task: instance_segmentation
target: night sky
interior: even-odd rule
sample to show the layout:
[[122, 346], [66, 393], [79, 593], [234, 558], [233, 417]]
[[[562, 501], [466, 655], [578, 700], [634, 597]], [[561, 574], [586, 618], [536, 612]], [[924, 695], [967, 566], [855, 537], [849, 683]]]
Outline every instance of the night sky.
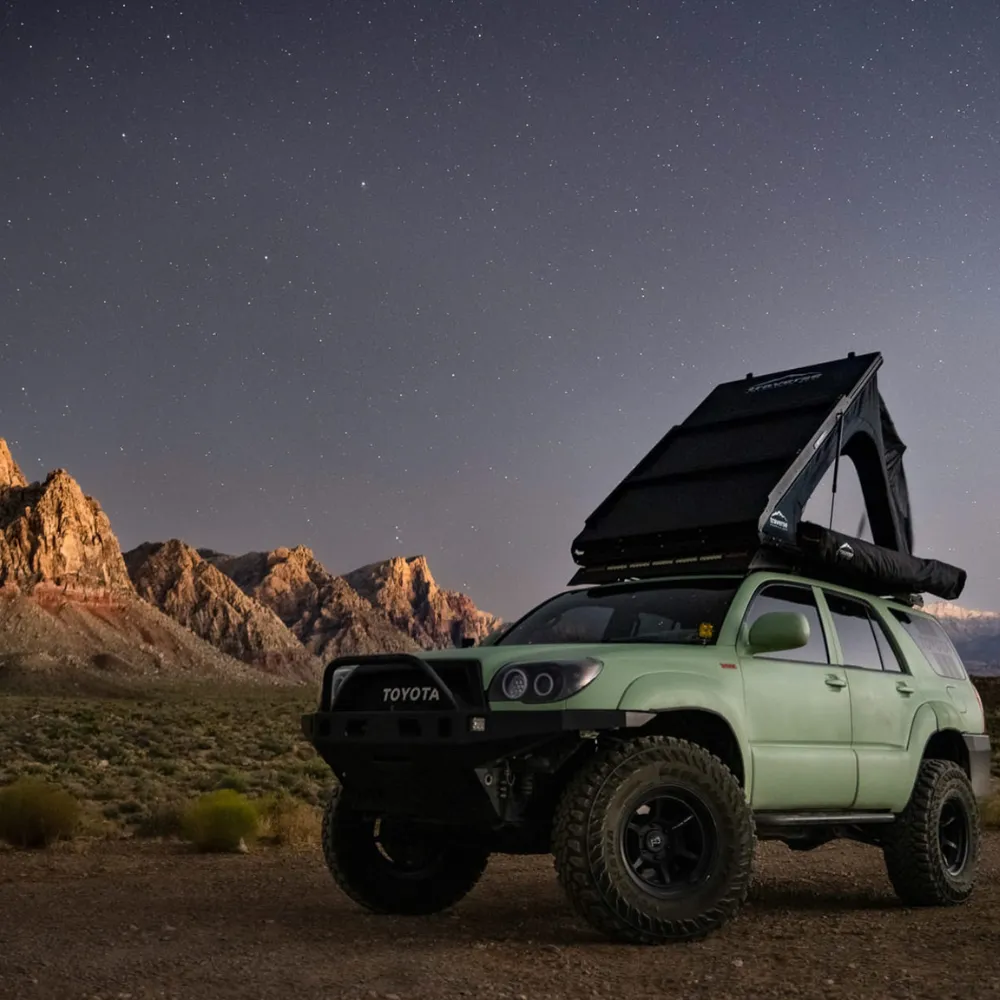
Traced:
[[[564, 586], [574, 569], [568, 548], [587, 514], [670, 426], [681, 421], [717, 382], [876, 349], [886, 355], [879, 384], [906, 444], [918, 553], [959, 563], [971, 574], [961, 604], [1000, 609], [1000, 6], [981, 2], [547, 2], [208, 2], [6, 2], [0, 50], [0, 427], [30, 479], [64, 466], [102, 503], [124, 548], [169, 536], [231, 552], [305, 543], [335, 573], [395, 554], [425, 554], [440, 584], [466, 590], [480, 606], [509, 618]], [[845, 496], [836, 525], [854, 528], [860, 506]]]

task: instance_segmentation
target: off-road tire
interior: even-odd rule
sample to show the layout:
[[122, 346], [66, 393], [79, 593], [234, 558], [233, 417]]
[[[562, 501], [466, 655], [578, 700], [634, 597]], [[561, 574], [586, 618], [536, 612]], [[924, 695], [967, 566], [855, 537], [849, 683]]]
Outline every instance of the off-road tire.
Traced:
[[325, 862], [336, 884], [354, 902], [375, 913], [402, 915], [425, 915], [442, 911], [455, 904], [470, 892], [483, 874], [489, 859], [489, 850], [448, 842], [442, 834], [441, 850], [426, 868], [416, 873], [400, 871], [380, 850], [376, 836], [374, 820], [366, 818], [351, 807], [349, 796], [339, 784], [333, 791], [324, 812], [322, 826], [322, 848]]
[[[883, 848], [888, 877], [898, 897], [908, 906], [942, 906], [959, 904], [968, 899], [974, 889], [981, 845], [981, 823], [978, 804], [969, 779], [961, 767], [951, 761], [929, 759], [922, 762], [907, 806], [888, 830]], [[955, 802], [964, 814], [968, 832], [968, 841], [964, 865], [955, 873], [949, 872], [938, 835], [939, 823], [944, 805]]]
[[[646, 737], [600, 750], [571, 780], [557, 806], [553, 834], [554, 862], [560, 884], [576, 912], [605, 936], [621, 942], [650, 945], [701, 939], [722, 927], [737, 914], [746, 899], [750, 883], [756, 839], [752, 814], [740, 784], [726, 765], [717, 757], [694, 743], [671, 737]], [[628, 871], [618, 832], [636, 798], [664, 787], [671, 786], [697, 798], [715, 824], [716, 848], [708, 879], [684, 898], [661, 899], [640, 887]]]

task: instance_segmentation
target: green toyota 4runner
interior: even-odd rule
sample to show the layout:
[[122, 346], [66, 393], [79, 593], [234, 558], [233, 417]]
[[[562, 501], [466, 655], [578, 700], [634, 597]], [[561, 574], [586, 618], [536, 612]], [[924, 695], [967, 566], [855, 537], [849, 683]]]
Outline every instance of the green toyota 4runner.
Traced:
[[[756, 839], [777, 839], [806, 851], [841, 836], [881, 848], [894, 889], [908, 906], [962, 903], [973, 890], [981, 841], [977, 798], [988, 789], [990, 750], [981, 703], [948, 636], [908, 588], [954, 598], [964, 585], [964, 571], [913, 555], [900, 443], [873, 383], [880, 356], [852, 357], [812, 368], [722, 385], [682, 426], [674, 428], [597, 510], [573, 544], [577, 583], [476, 647], [336, 659], [326, 666], [317, 711], [302, 718], [304, 732], [338, 777], [325, 813], [322, 851], [337, 884], [358, 904], [381, 913], [427, 914], [454, 904], [474, 887], [492, 853], [553, 854], [560, 883], [577, 913], [612, 939], [651, 944], [702, 937], [735, 916], [747, 896]], [[805, 497], [843, 453], [858, 467], [875, 538], [869, 543], [801, 520]]]

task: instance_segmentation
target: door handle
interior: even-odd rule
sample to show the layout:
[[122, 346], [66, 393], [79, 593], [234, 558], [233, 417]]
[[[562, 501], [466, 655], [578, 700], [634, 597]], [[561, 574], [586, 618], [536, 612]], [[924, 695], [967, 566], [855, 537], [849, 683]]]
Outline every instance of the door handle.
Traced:
[[827, 686], [838, 689], [846, 687], [848, 681], [834, 674], [828, 674], [825, 679], [825, 682]]
[[907, 695], [914, 693], [914, 689], [905, 681], [898, 681], [895, 688], [902, 694]]

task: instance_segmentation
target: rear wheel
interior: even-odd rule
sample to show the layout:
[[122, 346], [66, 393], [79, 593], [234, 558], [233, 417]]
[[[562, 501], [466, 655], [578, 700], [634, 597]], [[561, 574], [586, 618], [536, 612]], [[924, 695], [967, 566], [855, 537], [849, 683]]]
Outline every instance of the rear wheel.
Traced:
[[889, 831], [883, 849], [889, 878], [899, 898], [909, 906], [944, 906], [964, 902], [974, 890], [979, 857], [981, 833], [979, 809], [970, 781], [963, 769], [949, 760], [923, 760], [909, 802]]
[[556, 873], [572, 905], [589, 923], [610, 938], [643, 945], [702, 938], [734, 917], [747, 897], [755, 843], [752, 815], [739, 783], [723, 762], [700, 746], [675, 738], [649, 737], [599, 752], [570, 782], [557, 809], [553, 839]]
[[445, 831], [390, 817], [369, 817], [352, 808], [342, 786], [336, 786], [324, 812], [322, 828], [322, 846], [325, 861], [336, 883], [352, 900], [371, 911], [386, 914], [423, 915], [441, 911], [455, 904], [471, 891], [485, 870], [490, 851], [452, 842]]

